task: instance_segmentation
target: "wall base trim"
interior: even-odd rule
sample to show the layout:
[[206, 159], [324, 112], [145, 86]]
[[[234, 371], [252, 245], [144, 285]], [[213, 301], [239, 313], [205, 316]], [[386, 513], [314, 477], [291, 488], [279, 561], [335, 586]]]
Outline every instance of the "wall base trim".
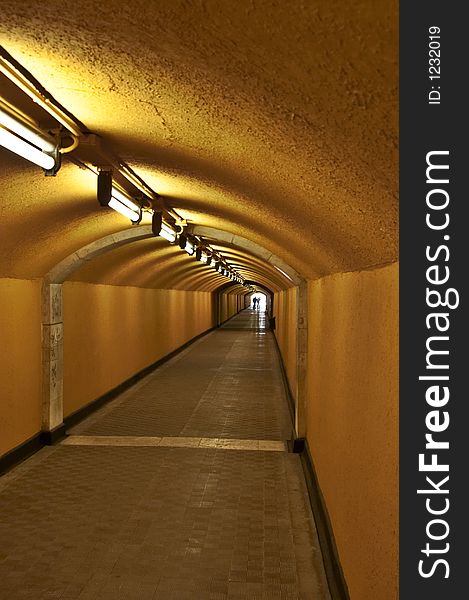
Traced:
[[182, 345], [138, 372], [101, 396], [75, 411], [66, 417], [64, 419], [65, 428], [67, 429], [75, 425], [94, 412], [121, 394], [157, 368], [174, 357], [202, 337], [216, 329], [216, 327], [212, 327], [190, 339]]
[[[341, 565], [336, 545], [332, 526], [324, 499], [319, 484], [316, 472], [306, 438], [293, 437], [287, 444], [290, 452], [299, 454], [305, 478], [311, 508], [315, 522], [328, 584], [332, 600], [350, 600], [347, 586]], [[286, 391], [292, 422], [295, 423], [295, 400], [290, 387], [284, 362], [276, 336], [272, 331], [279, 360], [284, 387]]]
[[66, 427], [64, 422], [50, 431], [42, 431], [40, 434], [40, 440], [43, 445], [52, 445], [66, 437]]
[[12, 449], [2, 456], [0, 458], [0, 475], [1, 475], [30, 457], [44, 446], [43, 442], [41, 440], [41, 431], [29, 439]]
[[286, 370], [285, 366], [281, 352], [276, 335], [272, 331], [272, 335], [275, 341], [275, 345], [279, 361], [282, 378], [287, 397], [288, 405], [294, 429], [296, 420], [295, 415], [296, 408], [295, 403], [295, 399], [292, 393]]
[[292, 451], [299, 454], [301, 461], [306, 482], [311, 506], [315, 521], [326, 575], [332, 600], [350, 600], [348, 589], [343, 571], [341, 566], [332, 526], [329, 516], [324, 498], [320, 487], [310, 450], [306, 439], [302, 438], [298, 438], [293, 441]]

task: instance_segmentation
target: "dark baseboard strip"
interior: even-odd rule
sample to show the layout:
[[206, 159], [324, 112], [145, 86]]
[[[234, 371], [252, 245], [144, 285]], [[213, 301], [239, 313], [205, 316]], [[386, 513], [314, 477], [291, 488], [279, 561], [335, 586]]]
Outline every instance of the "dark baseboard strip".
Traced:
[[13, 467], [21, 463], [43, 447], [45, 445], [41, 440], [41, 433], [37, 433], [36, 435], [9, 451], [0, 458], [0, 475], [3, 474]]
[[44, 431], [40, 433], [40, 439], [43, 445], [52, 445], [58, 441], [66, 437], [66, 427], [64, 423], [50, 431]]
[[326, 574], [327, 579], [332, 600], [350, 600], [347, 584], [343, 573], [331, 523], [324, 498], [321, 491], [316, 472], [307, 441], [302, 438], [297, 438], [293, 444], [293, 451], [300, 455], [302, 465], [308, 490], [312, 511], [314, 516]]
[[[288, 441], [288, 447], [289, 451], [300, 455], [312, 511], [315, 521], [328, 584], [332, 600], [350, 600], [347, 586], [340, 562], [331, 523], [324, 499], [319, 484], [311, 454], [305, 438], [294, 438]], [[295, 416], [295, 401], [290, 387], [284, 362], [276, 336], [273, 334], [279, 360], [283, 382], [285, 388], [294, 430]]]
[[178, 348], [153, 363], [102, 396], [76, 411], [64, 419], [64, 423], [53, 430], [49, 432], [40, 432], [31, 438], [0, 457], [0, 475], [4, 473], [25, 460], [46, 445], [51, 445], [62, 439], [66, 436], [66, 430], [70, 427], [76, 424], [129, 388], [158, 367], [172, 358], [184, 350], [199, 339], [217, 328], [212, 327], [191, 339]]
[[293, 426], [293, 430], [295, 426], [295, 402], [294, 397], [292, 393], [288, 379], [286, 370], [281, 352], [276, 336], [274, 332], [272, 332], [279, 361], [282, 378], [287, 397], [288, 403], [289, 408]]
[[216, 327], [212, 327], [192, 338], [176, 349], [143, 369], [111, 390], [64, 418], [65, 430], [75, 425], [134, 385], [140, 380], [151, 373], [157, 368], [177, 355], [199, 339], [216, 329]]

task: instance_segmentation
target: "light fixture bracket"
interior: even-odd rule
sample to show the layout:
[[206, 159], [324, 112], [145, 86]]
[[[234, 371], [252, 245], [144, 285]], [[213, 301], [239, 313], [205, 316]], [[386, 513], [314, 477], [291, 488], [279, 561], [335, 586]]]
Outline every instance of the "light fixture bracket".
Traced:
[[62, 157], [58, 146], [53, 151], [49, 152], [43, 152], [53, 157], [55, 162], [54, 161], [54, 166], [50, 169], [43, 169], [45, 177], [55, 176], [59, 170], [61, 166]]
[[139, 217], [137, 221], [135, 221], [131, 220], [131, 222], [132, 226], [139, 225], [142, 220], [143, 215], [143, 211], [141, 207], [139, 207]]
[[161, 230], [162, 224], [162, 212], [158, 211], [154, 211], [152, 217], [152, 231], [154, 236], [159, 236]]
[[179, 236], [178, 244], [180, 249], [185, 250], [188, 239], [186, 235], [182, 233]]
[[101, 206], [107, 206], [111, 200], [112, 194], [112, 180], [113, 182], [112, 173], [112, 168], [107, 167], [99, 168], [98, 174], [97, 185], [97, 195], [98, 201]]

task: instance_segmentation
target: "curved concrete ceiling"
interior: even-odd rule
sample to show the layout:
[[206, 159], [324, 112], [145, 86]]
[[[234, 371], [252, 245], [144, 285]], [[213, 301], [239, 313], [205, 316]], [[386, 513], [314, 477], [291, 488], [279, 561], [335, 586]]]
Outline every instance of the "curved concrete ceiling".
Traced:
[[[65, 10], [61, 0], [2, 2], [2, 45], [90, 130], [102, 136], [124, 160], [192, 224], [229, 232], [258, 244], [306, 279], [335, 272], [367, 268], [397, 260], [397, 8], [395, 0], [363, 0], [351, 3], [321, 0], [313, 3], [240, 3], [212, 1], [193, 3], [112, 0], [99, 3], [77, 0]], [[56, 178], [44, 178], [40, 170], [0, 148], [0, 162], [8, 176], [1, 182], [2, 235], [0, 239], [0, 276], [40, 278], [65, 257], [95, 240], [128, 228], [128, 220], [96, 204], [96, 176], [66, 161]], [[213, 290], [221, 283], [212, 275], [198, 275], [186, 257], [171, 252], [154, 240], [143, 240], [89, 262], [77, 276], [88, 280], [154, 286], [153, 276], [133, 265], [152, 264], [166, 285]], [[258, 265], [250, 253], [231, 248], [237, 261], [262, 283], [274, 289], [292, 285], [272, 264]], [[165, 274], [164, 268], [174, 269], [174, 277]]]
[[[151, 225], [145, 225], [128, 229], [103, 237], [80, 249], [68, 256], [52, 268], [44, 277], [48, 283], [61, 283], [68, 279], [115, 285], [140, 285], [144, 287], [172, 287], [179, 283], [178, 277], [183, 274], [185, 284], [189, 274], [211, 275], [211, 282], [218, 285], [222, 281], [230, 281], [218, 273], [183, 253], [177, 244], [171, 246], [161, 238], [155, 240]], [[199, 236], [200, 240], [218, 252], [240, 275], [251, 280], [270, 282], [277, 290], [299, 283], [299, 278], [295, 271], [265, 249], [242, 238], [215, 229], [203, 227], [191, 227], [191, 233]], [[140, 244], [119, 253], [114, 250], [142, 240], [147, 240], [147, 244]], [[185, 267], [175, 268], [175, 260]], [[94, 260], [110, 253], [114, 253], [98, 261]], [[213, 243], [213, 237], [221, 239], [218, 243]]]
[[[52, 270], [47, 279], [51, 281], [62, 281], [66, 278], [55, 274], [65, 273], [68, 280], [95, 283], [165, 289], [208, 290], [212, 291], [231, 281], [213, 269], [189, 256], [181, 250], [160, 237], [156, 238], [144, 234], [144, 238], [110, 248], [106, 253], [97, 253], [77, 262], [76, 269], [67, 274], [68, 261], [65, 261], [65, 270], [61, 264], [60, 269]], [[253, 279], [276, 290], [283, 289], [291, 286], [288, 280], [277, 273], [271, 265], [245, 252], [230, 253], [230, 249], [221, 244], [216, 247], [227, 260], [228, 264], [234, 264], [238, 259], [236, 270], [248, 279]]]

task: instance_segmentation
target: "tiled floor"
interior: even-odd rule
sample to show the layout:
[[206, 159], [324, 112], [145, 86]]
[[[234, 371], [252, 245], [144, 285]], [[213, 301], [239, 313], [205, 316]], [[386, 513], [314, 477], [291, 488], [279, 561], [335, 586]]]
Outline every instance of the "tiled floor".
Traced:
[[62, 444], [44, 449], [0, 479], [0, 600], [250, 600], [261, 599], [330, 600], [299, 458], [285, 451], [285, 441], [292, 431], [271, 333], [222, 329], [206, 336], [76, 428]]
[[267, 328], [267, 316], [265, 312], [257, 309], [246, 309], [240, 313], [234, 318], [227, 321], [223, 326], [226, 329], [254, 329], [262, 330]]

